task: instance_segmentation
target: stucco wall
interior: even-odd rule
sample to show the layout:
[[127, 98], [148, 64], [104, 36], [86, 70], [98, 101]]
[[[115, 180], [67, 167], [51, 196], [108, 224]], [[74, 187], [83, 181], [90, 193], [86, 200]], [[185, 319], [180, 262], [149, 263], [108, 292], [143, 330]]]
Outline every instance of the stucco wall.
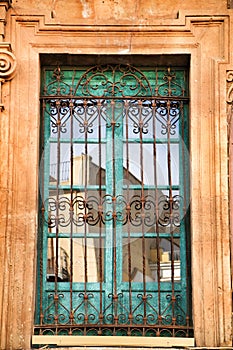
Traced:
[[146, 0], [95, 0], [91, 1], [79, 0], [60, 0], [39, 1], [14, 0], [9, 8], [9, 1], [0, 1], [0, 100], [1, 111], [0, 144], [0, 190], [1, 212], [0, 237], [0, 349], [29, 349], [32, 335], [36, 289], [36, 261], [38, 194], [39, 134], [40, 113], [39, 102], [40, 70], [40, 53], [100, 54], [190, 54], [190, 89], [191, 93], [190, 112], [190, 134], [191, 184], [192, 280], [194, 333], [197, 346], [215, 346], [232, 345], [231, 313], [232, 307], [230, 273], [230, 240], [228, 170], [228, 125], [231, 112], [227, 113], [227, 92], [232, 86], [231, 80], [227, 83], [227, 74], [233, 70], [232, 47], [231, 38], [233, 34], [232, 26], [233, 10], [227, 8], [227, 0], [162, 1]]
[[189, 1], [178, 0], [174, 1], [170, 0], [165, 1], [157, 0], [105, 0], [72, 0], [64, 2], [63, 0], [37, 1], [36, 0], [28, 1], [18, 1], [13, 1], [12, 7], [15, 14], [19, 14], [30, 15], [35, 14], [39, 15], [43, 14], [48, 22], [52, 23], [69, 24], [77, 24], [77, 20], [81, 24], [87, 25], [115, 24], [119, 25], [123, 23], [143, 25], [151, 24], [159, 19], [161, 23], [165, 19], [176, 19], [184, 12], [191, 14], [201, 11], [206, 14], [210, 14], [214, 15], [226, 12], [227, 4], [227, 0], [215, 1], [217, 0], [208, 0], [204, 1], [198, 0]]

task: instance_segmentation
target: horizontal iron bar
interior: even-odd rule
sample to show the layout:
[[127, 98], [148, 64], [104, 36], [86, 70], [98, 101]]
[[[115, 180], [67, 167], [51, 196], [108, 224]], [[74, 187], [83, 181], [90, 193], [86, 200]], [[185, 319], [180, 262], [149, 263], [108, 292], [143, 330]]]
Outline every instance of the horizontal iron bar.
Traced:
[[123, 96], [125, 97], [119, 96], [109, 96], [109, 98], [105, 96], [104, 97], [98, 96], [84, 96], [64, 95], [41, 95], [40, 99], [43, 100], [52, 100], [50, 99], [57, 100], [71, 99], [74, 100], [99, 100], [108, 101], [113, 100], [126, 101], [124, 100], [143, 101], [151, 100], [160, 101], [164, 101], [168, 100], [175, 101], [185, 101], [183, 102], [189, 101], [190, 97], [188, 96], [143, 96], [140, 98], [133, 96]]
[[[180, 186], [178, 185], [174, 185], [170, 187], [165, 185], [159, 185], [155, 187], [156, 186], [150, 185], [145, 185], [144, 183], [143, 189], [146, 190], [155, 190], [159, 191], [168, 190], [170, 189], [174, 191], [178, 191], [180, 188]], [[98, 185], [90, 185], [86, 186], [72, 185], [72, 188], [74, 190], [80, 191], [89, 190], [98, 190], [100, 189]], [[58, 190], [56, 189], [65, 190], [70, 190], [71, 188], [71, 186], [69, 185], [58, 185], [60, 186], [53, 185], [49, 185], [48, 189], [53, 190]], [[128, 188], [124, 186], [123, 189], [134, 190], [141, 190], [143, 186], [139, 185], [130, 185], [129, 188]], [[105, 186], [101, 186], [101, 190], [105, 190], [106, 187]], [[103, 196], [108, 195], [110, 195], [111, 194], [105, 193], [104, 192]]]
[[[69, 137], [68, 139], [64, 138], [60, 138], [59, 141], [60, 144], [70, 144], [72, 142], [74, 144], [84, 144], [82, 145], [89, 144], [99, 144], [99, 138], [93, 139], [88, 138], [88, 139], [86, 142], [84, 138], [79, 138], [77, 139], [73, 138], [72, 141]], [[58, 143], [58, 139], [54, 137], [50, 137], [49, 142], [52, 143]], [[107, 140], [103, 138], [101, 138], [101, 144], [103, 144], [107, 143]]]
[[[59, 141], [60, 144], [70, 144], [72, 140], [73, 145], [74, 144], [84, 144], [82, 145], [89, 144], [99, 144], [99, 139], [88, 139], [86, 142], [84, 138], [74, 139], [72, 139], [60, 138]], [[169, 143], [172, 144], [178, 144], [180, 143], [180, 139], [176, 138], [171, 138], [168, 142], [167, 138], [153, 139], [154, 138], [147, 139], [149, 138], [143, 138], [142, 140], [143, 144], [154, 144], [154, 142], [157, 144], [165, 144], [165, 145]], [[140, 140], [138, 139], [132, 139], [128, 138], [130, 139], [122, 139], [123, 143], [134, 144], [139, 144]], [[58, 143], [58, 139], [53, 137], [52, 136], [49, 140], [50, 143]], [[101, 139], [101, 144], [103, 144], [107, 143], [107, 139]]]
[[[171, 232], [161, 232], [159, 231], [158, 233], [156, 232], [145, 233], [144, 236], [146, 238], [156, 238], [158, 234], [159, 238], [170, 238], [171, 236]], [[58, 238], [70, 238], [70, 232], [59, 232], [58, 234]], [[142, 233], [134, 232], [130, 232], [130, 238], [142, 238]], [[98, 238], [100, 237], [100, 233], [88, 233], [87, 235], [87, 239], [90, 238]], [[72, 238], [84, 238], [84, 233], [72, 233]], [[180, 238], [180, 233], [178, 232], [174, 232], [173, 230], [172, 234], [174, 238]], [[56, 233], [48, 233], [47, 236], [49, 238], [54, 238], [56, 237]], [[122, 237], [124, 238], [128, 238], [128, 233], [126, 232], [122, 232]], [[103, 240], [105, 237], [105, 232], [101, 232], [101, 237]]]
[[49, 329], [53, 330], [62, 329], [70, 329], [74, 328], [75, 330], [79, 329], [83, 329], [92, 328], [90, 329], [97, 328], [95, 329], [101, 328], [105, 328], [105, 329], [109, 328], [124, 329], [122, 328], [133, 329], [163, 329], [167, 329], [172, 330], [170, 329], [179, 330], [185, 330], [185, 331], [194, 329], [190, 326], [169, 325], [153, 325], [135, 324], [132, 325], [128, 324], [98, 324], [100, 323], [87, 324], [81, 325], [76, 323], [76, 324], [55, 325], [35, 325], [33, 330], [38, 329], [44, 329], [42, 330]]
[[[86, 282], [87, 293], [92, 293], [96, 291], [100, 292], [100, 282]], [[172, 282], [170, 281], [160, 281], [160, 291], [166, 293], [171, 293]], [[146, 282], [147, 289], [146, 293], [149, 294], [154, 293], [155, 295], [158, 291], [158, 282]], [[73, 282], [72, 288], [73, 292], [83, 293], [84, 287], [85, 287], [84, 282]], [[143, 286], [142, 282], [132, 282], [131, 285], [133, 293], [143, 293]], [[59, 293], [68, 292], [70, 291], [69, 286], [70, 286], [70, 282], [59, 281]], [[173, 282], [174, 293], [175, 292], [179, 294], [182, 290], [183, 285], [181, 280]], [[53, 293], [55, 292], [54, 287], [54, 282], [46, 282], [46, 292]], [[129, 286], [129, 282], [122, 282], [120, 285], [123, 292], [127, 290]], [[104, 291], [106, 288], [106, 283], [102, 281], [102, 287]]]

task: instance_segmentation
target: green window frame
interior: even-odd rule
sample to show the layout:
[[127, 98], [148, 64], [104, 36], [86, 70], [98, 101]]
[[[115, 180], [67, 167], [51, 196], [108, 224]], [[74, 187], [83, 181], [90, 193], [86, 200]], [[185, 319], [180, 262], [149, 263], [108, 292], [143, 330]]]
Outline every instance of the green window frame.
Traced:
[[40, 212], [38, 242], [38, 290], [34, 334], [47, 335], [100, 335], [192, 337], [191, 306], [189, 196], [189, 130], [188, 107], [189, 100], [188, 77], [188, 67], [169, 67], [156, 64], [142, 64], [138, 65], [107, 63], [86, 67], [85, 62], [81, 65], [69, 66], [62, 65], [42, 67], [41, 110]]

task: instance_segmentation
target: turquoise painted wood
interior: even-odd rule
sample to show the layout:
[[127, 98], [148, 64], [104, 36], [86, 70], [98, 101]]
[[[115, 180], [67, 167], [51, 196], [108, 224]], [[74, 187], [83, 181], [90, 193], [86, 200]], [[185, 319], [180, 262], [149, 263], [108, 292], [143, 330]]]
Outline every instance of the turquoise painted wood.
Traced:
[[46, 334], [160, 336], [191, 336], [190, 285], [189, 198], [188, 116], [188, 69], [159, 67], [132, 67], [128, 65], [107, 65], [92, 67], [47, 67], [43, 68], [41, 93], [42, 107], [42, 129], [40, 189], [41, 199], [38, 264], [38, 294], [35, 333]]

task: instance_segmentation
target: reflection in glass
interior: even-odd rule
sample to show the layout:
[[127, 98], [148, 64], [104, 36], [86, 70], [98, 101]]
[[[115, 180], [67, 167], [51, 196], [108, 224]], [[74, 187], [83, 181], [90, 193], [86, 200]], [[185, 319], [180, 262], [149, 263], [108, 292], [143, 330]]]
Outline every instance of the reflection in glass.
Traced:
[[[144, 185], [154, 185], [154, 167], [153, 144], [143, 144], [142, 146], [138, 143], [127, 143], [129, 144], [124, 143], [123, 156], [123, 165], [126, 170], [127, 166], [127, 161], [128, 161], [129, 175], [128, 175], [130, 183], [141, 185], [142, 184], [141, 173], [141, 167], [143, 170], [143, 177]], [[128, 159], [127, 158], [127, 152], [128, 154]]]
[[[48, 240], [47, 263], [47, 281], [51, 282], [55, 282], [56, 276], [58, 282], [66, 282], [70, 280], [70, 261], [69, 257], [70, 247], [70, 243], [69, 239], [59, 239], [58, 242], [58, 249], [56, 249], [56, 239], [54, 238], [49, 238]], [[56, 275], [56, 264], [57, 265], [57, 277]]]
[[[74, 244], [73, 269], [73, 282], [84, 282], [86, 278], [86, 283], [87, 282], [100, 282], [103, 278], [104, 259], [103, 258], [103, 250], [100, 246], [99, 239], [91, 238], [83, 239], [85, 238], [76, 238], [73, 240]], [[99, 262], [101, 258], [101, 263]], [[85, 278], [85, 273], [87, 274]]]
[[[142, 149], [139, 143], [124, 143], [123, 156], [123, 165], [126, 170], [127, 166], [127, 161], [128, 161], [129, 179], [130, 183], [138, 184], [138, 185], [142, 184], [141, 177], [141, 166], [143, 170], [143, 179], [144, 185], [155, 185], [155, 176], [154, 169], [156, 166], [156, 177], [157, 185], [169, 186], [168, 173], [168, 144], [164, 143], [160, 144], [156, 144], [156, 164], [155, 166], [154, 151], [154, 145], [151, 143], [146, 143], [142, 145]], [[179, 185], [179, 144], [170, 144], [170, 157], [171, 175], [172, 185]], [[127, 158], [127, 152], [128, 154], [128, 160]]]
[[[50, 143], [50, 148], [49, 152], [50, 156], [50, 165], [49, 169], [50, 175], [50, 180], [49, 178], [50, 183], [56, 183], [58, 179], [58, 173], [59, 175], [59, 183], [61, 184], [66, 183], [69, 181], [70, 175], [70, 151], [69, 144], [60, 144], [59, 147], [57, 143]], [[58, 152], [59, 154], [59, 159], [58, 156]]]
[[[159, 277], [160, 282], [172, 281], [172, 261], [173, 259], [174, 271], [174, 281], [180, 281], [180, 239], [174, 238], [172, 243], [170, 238], [159, 239], [159, 244], [158, 246], [156, 238], [144, 238], [145, 248], [145, 254], [144, 267], [143, 264], [143, 238], [132, 238], [131, 236], [129, 244], [127, 237], [123, 239], [123, 249], [122, 247], [123, 254], [122, 273], [124, 282], [143, 282], [143, 271], [145, 271], [145, 278], [146, 282], [157, 282]], [[130, 252], [131, 259], [129, 259], [129, 250]], [[129, 277], [129, 265], [130, 267], [130, 276]], [[159, 276], [157, 275], [159, 270]]]
[[[66, 238], [58, 238], [58, 249], [56, 249], [56, 238], [48, 238], [47, 265], [47, 281], [54, 282], [56, 278], [56, 262], [58, 266], [57, 273], [57, 282], [65, 282], [70, 281], [71, 273], [73, 282], [84, 282], [86, 278], [86, 282], [98, 282], [103, 281], [104, 261], [103, 249], [100, 245], [100, 240], [96, 238], [73, 238], [73, 240]], [[73, 241], [73, 255], [72, 259], [73, 267], [73, 272], [70, 268], [71, 264], [70, 247]]]
[[[156, 147], [156, 163], [157, 181], [157, 185], [169, 185], [168, 160], [168, 145], [164, 143], [165, 144], [157, 144]], [[178, 185], [179, 183], [179, 144], [170, 144], [170, 157], [171, 177], [172, 185]]]
[[[85, 155], [85, 144], [74, 144], [73, 147], [73, 181], [72, 185], [80, 185], [84, 186], [86, 181], [86, 185], [97, 185], [101, 183], [103, 186], [105, 183], [105, 168], [104, 166], [106, 162], [106, 145], [101, 143], [101, 156], [100, 153], [100, 149], [99, 145], [95, 144], [87, 144], [87, 154]], [[70, 144], [59, 144], [60, 162], [58, 167], [57, 160], [58, 162], [57, 152], [58, 152], [56, 143], [50, 143], [50, 184], [56, 184], [58, 177], [58, 171], [59, 173], [59, 185], [71, 185], [71, 173], [70, 150]], [[99, 158], [101, 158], [101, 166], [99, 166]]]

